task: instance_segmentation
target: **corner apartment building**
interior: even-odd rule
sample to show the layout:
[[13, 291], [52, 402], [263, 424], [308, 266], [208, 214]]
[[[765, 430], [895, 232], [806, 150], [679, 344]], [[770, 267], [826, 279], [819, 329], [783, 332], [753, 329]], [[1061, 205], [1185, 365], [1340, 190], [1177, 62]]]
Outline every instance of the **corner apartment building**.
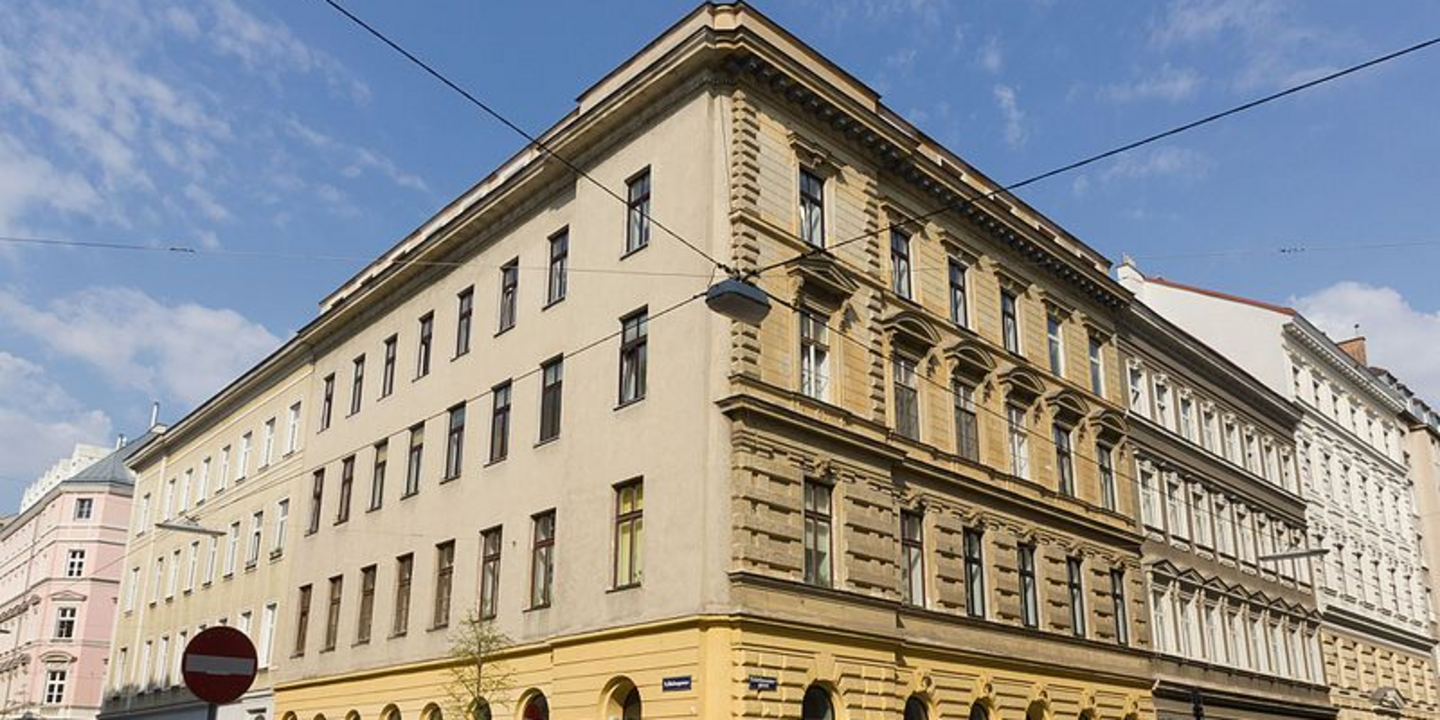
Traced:
[[[1186, 332], [1137, 301], [1120, 339], [1128, 395], [1130, 436], [1135, 460], [1156, 661], [1155, 704], [1160, 718], [1190, 718], [1198, 711], [1208, 718], [1334, 718], [1321, 662], [1320, 625], [1310, 559], [1266, 560], [1306, 545], [1306, 508], [1296, 472], [1294, 438], [1302, 414], [1298, 408]], [[1121, 282], [1133, 280], [1128, 267], [1121, 267]]]
[[139, 444], [123, 445], [110, 450], [84, 444], [25, 490], [19, 511], [0, 530], [0, 684], [5, 692], [0, 703], [0, 718], [38, 717], [47, 720], [93, 720], [101, 705], [106, 663], [112, 634], [134, 478], [123, 463]]
[[183, 419], [139, 445], [127, 462], [136, 474], [134, 507], [129, 520], [102, 718], [203, 720], [208, 708], [184, 688], [180, 660], [188, 640], [206, 627], [228, 624], [248, 634], [258, 649], [259, 673], [250, 691], [235, 703], [219, 708], [219, 720], [267, 720], [272, 716], [276, 634], [291, 555], [291, 498], [302, 470], [309, 415], [305, 404], [310, 370], [308, 355], [292, 344], [275, 353]]
[[1131, 267], [1131, 281], [1136, 297], [1176, 324], [1210, 344], [1303, 411], [1295, 442], [1302, 493], [1306, 500], [1309, 547], [1328, 549], [1315, 582], [1323, 619], [1321, 643], [1327, 681], [1341, 720], [1378, 714], [1409, 718], [1432, 717], [1436, 712], [1434, 646], [1419, 514], [1404, 458], [1405, 427], [1401, 424], [1406, 407], [1400, 396], [1295, 310], [1158, 279], [1147, 279]]

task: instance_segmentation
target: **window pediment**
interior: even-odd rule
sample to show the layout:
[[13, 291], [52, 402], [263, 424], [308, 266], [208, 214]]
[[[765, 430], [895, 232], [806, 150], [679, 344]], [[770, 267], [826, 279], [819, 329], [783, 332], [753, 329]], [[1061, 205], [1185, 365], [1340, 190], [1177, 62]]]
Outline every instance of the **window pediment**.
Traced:
[[1044, 382], [1034, 373], [1020, 366], [1016, 366], [1003, 373], [1000, 377], [1000, 382], [1006, 395], [1015, 400], [1028, 404], [1044, 395]]
[[1068, 389], [1060, 389], [1047, 396], [1046, 401], [1056, 419], [1073, 427], [1089, 414], [1089, 405], [1078, 393]]
[[803, 295], [807, 298], [837, 309], [856, 292], [859, 286], [833, 258], [823, 253], [812, 253], [802, 256], [789, 272], [798, 282], [798, 294]]
[[954, 373], [973, 380], [978, 380], [987, 376], [996, 369], [997, 365], [995, 358], [982, 343], [972, 338], [963, 338], [948, 348], [945, 352], [946, 356], [951, 359], [954, 364]]
[[935, 326], [918, 312], [907, 309], [901, 309], [892, 314], [881, 322], [882, 326], [891, 332], [893, 342], [922, 355], [940, 342], [940, 334]]
[[790, 145], [801, 164], [822, 175], [831, 176], [838, 174], [840, 165], [835, 156], [828, 148], [808, 137], [792, 131], [789, 137]]
[[73, 655], [62, 650], [53, 650], [42, 654], [38, 657], [39, 662], [47, 666], [52, 666], [67, 665], [76, 662], [77, 658]]
[[1122, 414], [1107, 408], [1099, 408], [1090, 414], [1089, 423], [1096, 437], [1113, 444], [1122, 440], [1128, 433], [1128, 426]]

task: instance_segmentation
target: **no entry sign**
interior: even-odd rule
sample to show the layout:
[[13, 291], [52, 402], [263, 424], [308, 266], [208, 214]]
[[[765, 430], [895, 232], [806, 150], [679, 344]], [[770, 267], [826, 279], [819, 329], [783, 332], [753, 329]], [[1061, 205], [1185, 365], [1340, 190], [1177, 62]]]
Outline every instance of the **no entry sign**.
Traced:
[[182, 668], [185, 684], [197, 698], [215, 704], [223, 704], [235, 701], [249, 689], [255, 677], [257, 668], [257, 655], [254, 645], [245, 634], [231, 627], [221, 626], [207, 629], [196, 635], [186, 646], [182, 660]]

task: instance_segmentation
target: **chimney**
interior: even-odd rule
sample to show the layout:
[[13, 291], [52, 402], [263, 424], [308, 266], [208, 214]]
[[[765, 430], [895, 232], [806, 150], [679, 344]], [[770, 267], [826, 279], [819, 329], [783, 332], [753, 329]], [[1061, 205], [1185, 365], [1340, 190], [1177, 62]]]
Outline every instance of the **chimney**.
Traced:
[[150, 423], [150, 427], [153, 428], [158, 425], [158, 421], [160, 409], [160, 405], [159, 401], [154, 401], [152, 404], [152, 414]]
[[1122, 256], [1122, 262], [1117, 271], [1117, 281], [1129, 291], [1138, 295], [1143, 288], [1146, 278], [1131, 257], [1127, 254]]
[[118, 450], [123, 448], [126, 446], [127, 440], [126, 436], [122, 433], [117, 436], [117, 439], [115, 449]]
[[1363, 367], [1369, 368], [1368, 362], [1366, 344], [1366, 340], [1364, 336], [1357, 336], [1337, 343], [1338, 347]]

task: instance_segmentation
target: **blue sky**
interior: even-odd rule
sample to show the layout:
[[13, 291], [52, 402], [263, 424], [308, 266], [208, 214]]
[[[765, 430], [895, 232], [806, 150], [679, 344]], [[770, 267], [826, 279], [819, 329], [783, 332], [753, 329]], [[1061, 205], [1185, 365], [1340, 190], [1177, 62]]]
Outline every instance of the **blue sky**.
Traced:
[[[117, 2], [28, 2], [0, 16], [0, 234], [346, 257], [350, 260], [277, 259], [0, 246], [0, 471], [0, 507], [12, 507], [23, 485], [80, 440], [108, 442], [143, 429], [154, 398], [174, 420], [313, 317], [318, 298], [520, 147], [520, 140], [313, 0]], [[1440, 245], [1280, 254], [1274, 247], [1440, 242], [1431, 227], [1440, 145], [1440, 47], [1021, 192], [1031, 203], [1110, 257], [1135, 256], [1145, 272], [1297, 306], [1337, 336], [1359, 323], [1371, 341], [1371, 361], [1391, 367], [1433, 399], [1440, 393], [1440, 287], [1433, 281]], [[1396, 0], [1381, 14], [1353, 2], [1266, 0], [1082, 3], [1069, 0], [763, 0], [755, 5], [883, 94], [886, 103], [996, 179], [1005, 183], [1440, 33], [1440, 3]], [[481, 3], [437, 0], [423, 4], [352, 0], [350, 6], [527, 128], [541, 131], [570, 109], [577, 94], [692, 8], [692, 2]]]

